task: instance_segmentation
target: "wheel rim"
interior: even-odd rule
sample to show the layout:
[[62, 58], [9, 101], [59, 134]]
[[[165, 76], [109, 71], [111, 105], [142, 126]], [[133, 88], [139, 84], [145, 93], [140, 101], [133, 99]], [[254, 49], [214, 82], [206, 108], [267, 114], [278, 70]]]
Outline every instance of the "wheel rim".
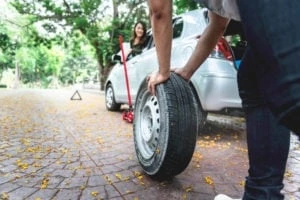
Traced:
[[158, 102], [156, 97], [155, 96], [151, 96], [150, 93], [146, 93], [143, 98], [141, 105], [140, 103], [139, 116], [139, 120], [137, 125], [136, 138], [137, 145], [140, 153], [144, 159], [150, 159], [158, 149], [157, 147], [158, 145], [158, 140], [160, 128], [160, 112]]
[[111, 87], [108, 87], [106, 91], [106, 106], [109, 108], [111, 108], [113, 103], [114, 97], [113, 91]]

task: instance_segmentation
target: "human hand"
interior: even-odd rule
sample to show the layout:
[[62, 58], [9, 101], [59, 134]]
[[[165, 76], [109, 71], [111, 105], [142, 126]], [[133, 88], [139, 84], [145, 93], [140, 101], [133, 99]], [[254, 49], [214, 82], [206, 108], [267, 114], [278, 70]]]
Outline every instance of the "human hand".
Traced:
[[169, 79], [170, 75], [170, 73], [169, 73], [165, 75], [158, 72], [153, 72], [152, 74], [147, 77], [148, 85], [148, 90], [154, 97], [155, 95], [155, 89], [156, 85], [164, 82]]
[[184, 80], [189, 81], [191, 76], [189, 74], [185, 69], [186, 68], [172, 68], [171, 71], [182, 77]]

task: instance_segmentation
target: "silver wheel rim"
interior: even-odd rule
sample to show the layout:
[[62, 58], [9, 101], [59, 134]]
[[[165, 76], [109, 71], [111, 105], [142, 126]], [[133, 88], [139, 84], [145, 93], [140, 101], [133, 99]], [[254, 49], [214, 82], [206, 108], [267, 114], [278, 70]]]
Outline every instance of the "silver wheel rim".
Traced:
[[139, 115], [136, 133], [136, 140], [139, 151], [144, 159], [149, 159], [153, 156], [156, 151], [159, 151], [158, 147], [157, 149], [158, 144], [158, 140], [160, 129], [160, 112], [157, 98], [154, 96], [152, 96], [148, 93], [146, 93], [143, 98], [142, 102], [144, 103], [140, 104]]
[[113, 91], [111, 87], [108, 87], [106, 91], [106, 106], [109, 108], [111, 108], [113, 103], [114, 95]]

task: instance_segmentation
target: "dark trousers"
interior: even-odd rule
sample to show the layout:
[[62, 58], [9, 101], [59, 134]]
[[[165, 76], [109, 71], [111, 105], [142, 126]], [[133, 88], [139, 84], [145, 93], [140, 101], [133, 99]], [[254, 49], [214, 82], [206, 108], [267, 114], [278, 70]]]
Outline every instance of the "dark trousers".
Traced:
[[299, 134], [300, 132], [300, 61], [300, 0], [237, 0], [244, 28], [249, 45], [241, 64], [238, 74], [238, 80], [239, 90], [242, 101], [243, 107], [246, 113], [247, 129], [247, 141], [249, 153], [249, 174], [246, 180], [244, 200], [281, 200], [284, 196], [279, 192], [283, 187], [283, 177], [289, 150], [290, 137], [290, 133], [289, 129]]

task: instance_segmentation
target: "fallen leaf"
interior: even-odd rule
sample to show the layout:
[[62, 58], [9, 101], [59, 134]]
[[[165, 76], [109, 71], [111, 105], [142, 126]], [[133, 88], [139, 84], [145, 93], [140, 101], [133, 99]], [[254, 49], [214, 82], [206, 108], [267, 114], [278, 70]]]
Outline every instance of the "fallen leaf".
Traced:
[[91, 194], [92, 196], [96, 197], [99, 193], [95, 191], [92, 191]]
[[214, 185], [212, 184], [214, 183], [212, 178], [209, 176], [207, 176], [204, 178], [206, 183], [210, 185]]

